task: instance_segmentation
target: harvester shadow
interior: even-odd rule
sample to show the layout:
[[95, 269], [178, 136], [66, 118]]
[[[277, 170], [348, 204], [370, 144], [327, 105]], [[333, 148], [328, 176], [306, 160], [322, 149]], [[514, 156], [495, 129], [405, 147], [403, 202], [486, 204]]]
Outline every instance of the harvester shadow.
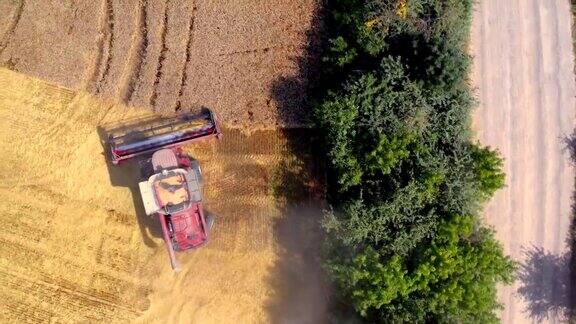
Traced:
[[[131, 193], [136, 216], [143, 242], [150, 247], [156, 247], [157, 245], [152, 238], [161, 238], [162, 234], [159, 222], [152, 216], [146, 215], [139, 190], [138, 183], [142, 178], [140, 168], [140, 163], [148, 157], [144, 156], [125, 161], [117, 165], [112, 164], [108, 155], [109, 149], [107, 143], [108, 137], [113, 127], [107, 126], [102, 127], [98, 127], [97, 130], [103, 150], [107, 166], [108, 172], [112, 186], [125, 187], [129, 189]], [[148, 118], [146, 122], [151, 121]], [[116, 130], [119, 128], [113, 128]]]

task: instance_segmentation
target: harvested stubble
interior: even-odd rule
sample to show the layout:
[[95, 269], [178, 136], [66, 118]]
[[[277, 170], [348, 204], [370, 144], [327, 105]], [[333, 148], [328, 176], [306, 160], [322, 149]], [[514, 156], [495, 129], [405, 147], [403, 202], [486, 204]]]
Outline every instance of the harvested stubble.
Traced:
[[[270, 308], [284, 301], [284, 286], [303, 286], [293, 300], [323, 301], [317, 297], [318, 276], [297, 276], [299, 285], [291, 284], [283, 273], [285, 249], [276, 236], [275, 223], [284, 217], [270, 189], [270, 183], [286, 143], [283, 135], [273, 131], [261, 131], [250, 136], [226, 128], [223, 141], [199, 144], [187, 148], [202, 163], [205, 180], [205, 199], [207, 209], [216, 214], [216, 227], [210, 243], [204, 248], [179, 255], [183, 270], [177, 275], [171, 270], [162, 240], [159, 236], [156, 220], [138, 214], [135, 164], [113, 167], [105, 162], [98, 127], [127, 118], [149, 116], [147, 112], [96, 99], [89, 94], [65, 89], [0, 68], [0, 198], [0, 313], [0, 322], [38, 321], [43, 322], [119, 322], [137, 320], [145, 322], [269, 322], [273, 320]], [[294, 273], [311, 273], [297, 253], [288, 265]], [[323, 307], [309, 307], [298, 315], [308, 319], [323, 313]], [[312, 242], [307, 233], [305, 242]]]

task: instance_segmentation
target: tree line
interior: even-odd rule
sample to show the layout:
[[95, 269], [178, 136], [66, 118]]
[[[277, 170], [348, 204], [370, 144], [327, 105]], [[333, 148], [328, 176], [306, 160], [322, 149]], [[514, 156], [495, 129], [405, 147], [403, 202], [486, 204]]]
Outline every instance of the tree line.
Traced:
[[337, 289], [341, 303], [369, 322], [498, 322], [496, 312], [500, 306], [496, 297], [496, 284], [512, 282], [516, 264], [504, 254], [492, 231], [481, 221], [481, 206], [506, 182], [498, 152], [473, 140], [470, 121], [475, 102], [468, 80], [470, 60], [467, 50], [473, 0], [334, 0], [327, 3], [326, 28], [329, 40], [322, 57], [320, 83], [314, 105], [314, 120], [321, 134], [321, 140], [328, 167], [328, 199], [332, 207], [323, 217], [323, 227], [326, 232], [326, 268]]

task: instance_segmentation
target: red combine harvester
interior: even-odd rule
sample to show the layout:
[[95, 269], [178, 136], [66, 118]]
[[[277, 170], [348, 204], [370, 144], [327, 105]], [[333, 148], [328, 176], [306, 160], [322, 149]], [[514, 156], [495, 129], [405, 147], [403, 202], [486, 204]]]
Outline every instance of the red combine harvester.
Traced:
[[179, 269], [174, 251], [182, 251], [202, 246], [207, 242], [214, 221], [211, 216], [205, 216], [202, 206], [202, 175], [199, 163], [181, 150], [180, 146], [189, 143], [214, 137], [221, 138], [221, 133], [217, 120], [212, 112], [207, 109], [200, 114], [185, 114], [170, 118], [162, 118], [150, 123], [142, 123], [131, 125], [124, 125], [120, 128], [110, 130], [108, 140], [112, 163], [118, 164], [127, 159], [145, 156], [139, 162], [143, 178], [139, 185], [140, 192], [144, 206], [147, 215], [158, 215], [173, 270]]

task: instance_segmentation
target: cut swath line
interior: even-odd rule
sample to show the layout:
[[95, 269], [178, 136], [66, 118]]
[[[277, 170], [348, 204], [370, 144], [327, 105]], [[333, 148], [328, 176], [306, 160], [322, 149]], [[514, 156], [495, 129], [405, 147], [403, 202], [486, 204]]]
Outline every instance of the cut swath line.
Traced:
[[186, 48], [186, 56], [184, 64], [179, 88], [178, 97], [174, 110], [176, 112], [181, 110], [181, 103], [184, 89], [187, 84], [188, 79], [188, 75], [187, 71], [191, 56], [192, 47], [194, 30], [195, 14], [198, 8], [194, 5], [190, 19], [188, 30], [188, 36]]
[[138, 19], [139, 23], [138, 28], [140, 32], [140, 37], [138, 49], [137, 54], [135, 59], [132, 63], [130, 68], [131, 70], [129, 81], [123, 96], [123, 100], [127, 103], [131, 101], [134, 92], [138, 81], [140, 79], [143, 67], [144, 59], [146, 57], [148, 49], [148, 31], [147, 16], [148, 0], [142, 0], [140, 3], [140, 13]]
[[167, 48], [166, 40], [168, 21], [168, 7], [170, 0], [165, 1], [164, 15], [161, 33], [161, 44], [162, 46], [157, 65], [156, 76], [153, 87], [153, 93], [150, 99], [150, 105], [155, 108], [158, 95], [158, 87], [162, 73], [162, 69], [166, 54]]
[[8, 27], [6, 32], [4, 36], [0, 42], [0, 53], [2, 53], [7, 46], [19, 22], [23, 12], [25, 1], [21, 0], [18, 5]]
[[106, 18], [105, 24], [106, 28], [105, 27], [106, 38], [108, 39], [107, 48], [108, 46], [106, 61], [104, 66], [104, 70], [98, 82], [96, 89], [96, 93], [100, 93], [102, 90], [102, 84], [105, 80], [109, 72], [111, 63], [114, 43], [114, 32], [113, 34], [114, 26], [114, 16], [112, 0], [105, 0], [105, 12], [104, 14]]
[[145, 22], [142, 22], [142, 19], [145, 19], [145, 13], [143, 10], [144, 3], [140, 1], [136, 5], [135, 11], [138, 13], [135, 14], [134, 27], [131, 37], [131, 43], [129, 51], [129, 55], [123, 71], [121, 77], [118, 94], [123, 101], [126, 102], [130, 99], [130, 95], [134, 88], [134, 84], [133, 80], [138, 68], [140, 57], [142, 50], [142, 30], [144, 27]]
[[93, 63], [89, 73], [90, 77], [89, 78], [84, 86], [85, 89], [92, 90], [97, 90], [97, 85], [99, 77], [101, 64], [103, 56], [104, 48], [104, 39], [106, 34], [107, 16], [107, 8], [108, 0], [103, 0], [101, 9], [102, 13], [100, 23], [99, 35], [97, 43], [97, 49], [96, 56]]
[[275, 50], [285, 49], [294, 50], [301, 49], [305, 49], [305, 47], [292, 45], [274, 45], [276, 46], [271, 46], [267, 47], [248, 50], [237, 51], [225, 53], [221, 53], [217, 55], [220, 56], [225, 56], [242, 55], [258, 53], [266, 53]]
[[[108, 312], [112, 313], [112, 311], [117, 309], [125, 312], [129, 315], [136, 316], [141, 313], [131, 305], [123, 305], [116, 296], [103, 292], [95, 291], [89, 288], [78, 285], [66, 280], [57, 277], [52, 274], [40, 273], [36, 279], [25, 278], [22, 273], [8, 269], [2, 269], [2, 272], [8, 274], [5, 278], [2, 278], [3, 284], [14, 290], [18, 290], [18, 285], [24, 282], [35, 288], [32, 296], [38, 297], [43, 296], [53, 296], [57, 298], [61, 301], [65, 300], [76, 301], [76, 306], [95, 307], [100, 307]], [[16, 242], [17, 246], [24, 248], [35, 249], [27, 244], [19, 245], [24, 242]], [[71, 265], [76, 270], [80, 270], [80, 267], [77, 268]]]

